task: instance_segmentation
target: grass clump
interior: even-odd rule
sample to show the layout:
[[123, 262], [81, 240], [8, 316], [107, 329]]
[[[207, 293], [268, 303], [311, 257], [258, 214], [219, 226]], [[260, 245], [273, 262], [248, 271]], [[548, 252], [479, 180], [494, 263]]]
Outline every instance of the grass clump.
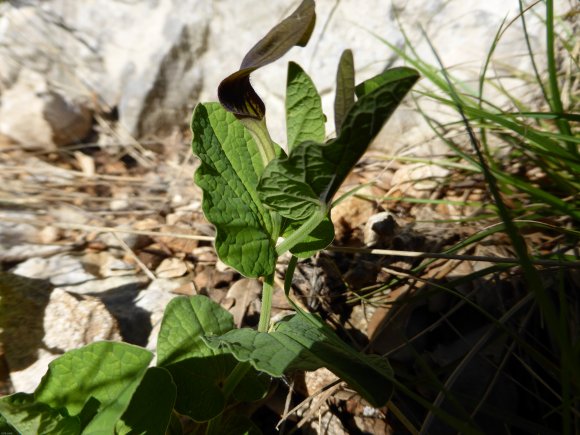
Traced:
[[[422, 88], [414, 93], [416, 109], [449, 151], [446, 157], [430, 161], [484, 186], [485, 197], [479, 204], [481, 213], [475, 216], [478, 231], [446, 252], [465, 252], [503, 233], [517, 262], [513, 264], [496, 264], [459, 277], [441, 279], [425, 273], [435, 260], [423, 261], [407, 274], [401, 274], [382, 287], [373, 289], [371, 300], [378, 301], [385, 293], [406, 285], [411, 289], [395, 303], [382, 330], [397, 327], [397, 317], [422, 316], [423, 327], [412, 332], [404, 330], [399, 338], [401, 345], [390, 350], [391, 361], [410, 362], [394, 368], [405, 386], [398, 389], [391, 408], [401, 425], [413, 433], [448, 433], [454, 429], [464, 433], [580, 433], [580, 310], [578, 268], [580, 205], [580, 163], [578, 125], [580, 118], [580, 81], [578, 17], [580, 10], [577, 6], [562, 17], [555, 17], [553, 0], [526, 4], [520, 0], [520, 14], [501, 23], [482, 65], [477, 82], [468, 84], [455, 70], [446, 67], [425, 32], [421, 33], [434, 53], [435, 63], [425, 62], [404, 29], [405, 44], [402, 48], [384, 41], [387, 46], [423, 75]], [[511, 74], [496, 75], [494, 55], [506, 30], [519, 23], [532, 67], [528, 72], [511, 69]], [[546, 41], [542, 52], [533, 47], [529, 31], [532, 19], [540, 22]], [[456, 116], [443, 122], [425, 108], [434, 103], [448, 107]], [[504, 84], [513, 79], [524, 83], [529, 99]], [[402, 202], [447, 203], [448, 199], [434, 198], [419, 200], [398, 198]], [[435, 299], [439, 298], [440, 309], [428, 309]], [[550, 266], [537, 261], [548, 259], [560, 262]], [[474, 225], [473, 216], [462, 224]]]

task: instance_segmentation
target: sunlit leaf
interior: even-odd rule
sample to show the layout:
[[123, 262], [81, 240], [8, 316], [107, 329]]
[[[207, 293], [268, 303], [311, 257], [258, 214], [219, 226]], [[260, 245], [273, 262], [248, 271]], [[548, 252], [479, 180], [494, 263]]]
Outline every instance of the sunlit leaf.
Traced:
[[35, 401], [46, 404], [54, 409], [65, 408], [69, 415], [81, 415], [90, 410], [90, 419], [83, 431], [84, 434], [99, 433], [112, 433], [116, 423], [127, 408], [132, 396], [142, 379], [153, 356], [150, 351], [130, 344], [111, 342], [96, 342], [79, 349], [71, 350], [50, 363], [48, 371], [35, 392]]
[[279, 229], [279, 223], [262, 204], [257, 193], [258, 177], [263, 173], [263, 164], [255, 142], [239, 120], [216, 103], [198, 104], [194, 112], [192, 123], [193, 138], [192, 145], [193, 152], [200, 158], [201, 164], [195, 175], [196, 184], [204, 191], [202, 206], [206, 217], [217, 229], [215, 244], [217, 253], [221, 260], [248, 277], [257, 277], [271, 274], [275, 267], [276, 258], [275, 243]]
[[292, 150], [295, 146], [304, 141], [309, 140], [323, 142], [325, 138], [325, 118], [322, 110], [321, 99], [311, 79], [297, 63], [289, 62], [286, 95], [286, 112], [287, 140], [288, 150]]

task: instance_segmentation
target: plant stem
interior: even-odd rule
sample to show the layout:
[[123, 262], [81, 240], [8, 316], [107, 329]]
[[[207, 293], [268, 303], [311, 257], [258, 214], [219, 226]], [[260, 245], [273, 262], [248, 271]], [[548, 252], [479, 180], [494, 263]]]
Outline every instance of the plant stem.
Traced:
[[[550, 104], [552, 111], [558, 114], [563, 114], [563, 106], [561, 101], [556, 68], [554, 42], [554, 11], [553, 0], [546, 0], [546, 22], [547, 44], [547, 62], [549, 75], [550, 97]], [[564, 119], [558, 119], [556, 122], [561, 134], [572, 137], [572, 132], [569, 123]], [[572, 142], [566, 142], [567, 149], [575, 155], [578, 155], [578, 146]]]
[[[262, 306], [258, 328], [258, 332], [267, 332], [269, 328], [273, 291], [274, 273], [264, 278], [262, 294]], [[226, 402], [227, 402], [234, 390], [246, 375], [251, 368], [250, 362], [241, 362], [240, 360], [224, 382], [223, 392]], [[206, 435], [218, 434], [217, 429], [221, 420], [221, 414], [209, 421], [206, 431]]]
[[227, 401], [230, 396], [233, 392], [237, 386], [245, 376], [250, 369], [251, 368], [251, 364], [247, 362], [238, 362], [238, 363], [230, 374], [227, 378], [224, 384], [223, 392], [226, 400]]
[[273, 273], [270, 275], [265, 277], [263, 285], [262, 296], [262, 305], [261, 309], [259, 322], [258, 327], [258, 332], [268, 332], [270, 322], [273, 288], [274, 275]]
[[319, 209], [315, 212], [295, 231], [276, 247], [276, 251], [279, 256], [291, 249], [299, 243], [304, 240], [306, 236], [312, 232], [325, 218], [328, 210], [326, 204], [322, 204]]

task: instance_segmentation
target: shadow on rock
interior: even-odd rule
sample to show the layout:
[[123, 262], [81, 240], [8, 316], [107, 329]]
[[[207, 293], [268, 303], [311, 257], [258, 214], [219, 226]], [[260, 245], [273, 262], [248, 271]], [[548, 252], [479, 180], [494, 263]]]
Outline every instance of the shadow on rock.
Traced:
[[130, 284], [107, 290], [108, 291], [91, 294], [100, 299], [112, 316], [117, 320], [123, 341], [140, 346], [146, 346], [152, 329], [152, 324], [149, 312], [136, 305], [136, 299], [142, 287], [134, 284]]

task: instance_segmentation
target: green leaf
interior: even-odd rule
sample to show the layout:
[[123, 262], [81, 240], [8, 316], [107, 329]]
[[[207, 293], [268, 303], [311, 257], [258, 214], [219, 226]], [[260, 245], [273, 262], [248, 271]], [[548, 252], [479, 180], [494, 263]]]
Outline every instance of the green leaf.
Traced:
[[240, 382], [234, 390], [233, 393], [233, 397], [240, 402], [254, 402], [263, 399], [268, 393], [271, 382], [271, 377], [261, 372], [256, 371], [252, 368]]
[[218, 87], [218, 96], [221, 104], [229, 111], [241, 118], [248, 117], [262, 120], [266, 112], [264, 104], [251, 85], [250, 80], [250, 75], [253, 71], [277, 60], [295, 46], [305, 46], [309, 39], [315, 24], [315, 5], [313, 0], [303, 0], [297, 9], [289, 16], [269, 31], [267, 35], [263, 38], [247, 53], [242, 62], [240, 69], [223, 80]]
[[192, 297], [179, 297], [172, 300], [166, 308], [158, 338], [158, 365], [166, 368], [171, 374], [177, 386], [176, 410], [182, 414], [187, 415], [197, 421], [205, 421], [209, 420], [222, 412], [226, 404], [221, 385], [236, 363], [230, 355], [224, 355], [222, 351], [209, 348], [203, 341], [204, 335], [220, 335], [234, 329], [234, 324], [232, 315], [212, 300], [204, 296], [194, 296]]
[[35, 400], [56, 409], [65, 408], [69, 415], [82, 415], [85, 407], [93, 409], [96, 413], [84, 429], [82, 434], [112, 433], [117, 422], [128, 406], [132, 396], [141, 381], [154, 354], [145, 349], [125, 343], [107, 342], [96, 342], [79, 349], [69, 351], [49, 364], [49, 368], [35, 392]]
[[176, 411], [193, 419], [198, 422], [208, 421], [225, 411], [226, 399], [222, 391], [222, 387], [228, 374], [232, 371], [236, 363], [232, 356], [224, 353], [212, 356], [207, 356], [200, 358], [192, 358], [165, 366], [170, 373], [177, 387], [177, 393], [175, 405]]
[[276, 158], [269, 163], [261, 177], [258, 189], [262, 202], [277, 211], [284, 217], [297, 221], [304, 220], [318, 211], [324, 204], [329, 205], [334, 195], [350, 171], [366, 150], [371, 142], [419, 77], [416, 71], [408, 68], [397, 68], [385, 72], [359, 86], [361, 96], [347, 114], [338, 137], [323, 145], [312, 141], [303, 142], [292, 150], [288, 157]]
[[297, 63], [290, 62], [288, 68], [286, 103], [287, 143], [290, 151], [297, 145], [302, 142], [308, 140], [323, 142], [325, 138], [325, 117], [322, 110], [321, 99], [311, 79]]
[[[232, 315], [218, 304], [204, 296], [177, 297], [168, 304], [163, 319], [158, 340], [158, 365], [162, 366], [170, 372], [177, 387], [177, 395], [175, 409], [182, 414], [187, 415], [199, 422], [207, 421], [220, 414], [226, 406], [226, 399], [222, 389], [225, 382], [237, 363], [234, 357], [223, 350], [214, 349], [207, 346], [203, 339], [207, 335], [222, 335], [233, 329], [234, 324]], [[256, 384], [256, 374], [252, 369], [240, 383], [234, 393], [235, 398], [261, 398], [267, 389], [263, 384]]]
[[2, 414], [0, 411], [0, 433], [5, 433], [11, 435], [13, 434], [16, 435], [19, 433], [10, 425], [9, 425], [6, 419]]
[[[335, 233], [333, 224], [330, 218], [326, 217], [317, 227], [290, 250], [292, 254], [299, 258], [309, 258], [317, 252], [325, 248], [333, 241]], [[301, 222], [290, 222], [284, 232], [283, 237], [286, 238], [300, 227]]]
[[169, 425], [175, 401], [176, 393], [176, 387], [171, 376], [168, 371], [162, 368], [150, 367], [147, 371], [141, 383], [134, 394], [128, 407], [122, 417], [117, 423], [115, 433], [122, 435], [128, 434], [133, 435], [141, 434], [154, 435], [164, 435]]
[[4, 397], [0, 399], [0, 421], [2, 416], [7, 424], [0, 423], [0, 433], [5, 434], [38, 434], [73, 435], [81, 434], [81, 425], [79, 417], [72, 417], [62, 413], [46, 404], [35, 401], [32, 394], [17, 393], [12, 395]]
[[202, 338], [206, 335], [220, 335], [234, 329], [233, 316], [218, 304], [205, 296], [198, 295], [190, 297], [178, 297], [171, 300], [165, 310], [158, 338], [157, 349], [158, 356], [157, 365], [164, 366], [192, 358], [199, 358], [221, 354], [221, 352], [208, 348]]
[[351, 50], [347, 49], [342, 54], [339, 63], [336, 80], [337, 83], [334, 106], [334, 114], [336, 134], [340, 133], [342, 125], [348, 112], [355, 102], [355, 75], [353, 55]]
[[239, 120], [216, 103], [197, 104], [193, 115], [192, 126], [193, 135], [192, 150], [202, 161], [195, 175], [195, 181], [204, 192], [202, 206], [206, 217], [216, 228], [217, 233], [215, 242], [216, 250], [221, 260], [247, 277], [257, 277], [271, 274], [275, 267], [276, 261], [275, 243], [279, 232], [279, 221], [262, 205], [256, 190], [258, 178], [263, 173], [263, 164], [255, 142]]
[[382, 87], [395, 85], [400, 81], [407, 84], [409, 79], [411, 82], [408, 86], [407, 90], [394, 90], [394, 97], [395, 99], [398, 92], [403, 92], [403, 97], [419, 78], [419, 74], [413, 69], [405, 67], [397, 67], [388, 70], [380, 74], [357, 85], [355, 89], [356, 94], [359, 99], [374, 92]]
[[326, 367], [346, 382], [374, 406], [383, 406], [391, 396], [393, 372], [385, 358], [374, 355], [366, 355], [357, 352], [341, 341], [332, 330], [312, 314], [300, 312], [295, 315], [284, 319], [275, 325], [274, 331], [269, 333], [259, 332], [246, 328], [231, 331], [221, 336], [207, 338], [209, 345], [217, 349], [224, 347], [233, 353], [239, 361], [248, 361], [257, 369], [279, 378], [285, 373], [292, 370], [314, 370], [322, 367]]

